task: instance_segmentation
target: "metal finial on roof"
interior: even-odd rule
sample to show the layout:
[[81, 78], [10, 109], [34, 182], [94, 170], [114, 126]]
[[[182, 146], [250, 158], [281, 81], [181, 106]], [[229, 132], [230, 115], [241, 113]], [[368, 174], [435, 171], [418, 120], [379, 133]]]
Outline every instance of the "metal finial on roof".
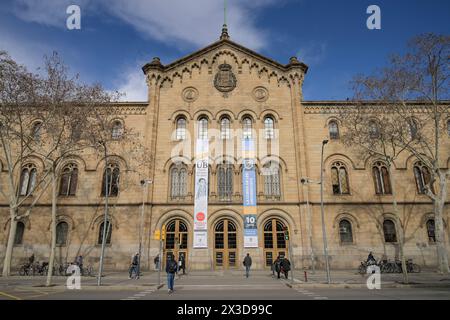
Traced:
[[227, 23], [227, 0], [224, 0], [224, 22], [222, 30], [222, 34], [221, 35], [220, 40], [228, 39], [230, 38], [228, 32]]

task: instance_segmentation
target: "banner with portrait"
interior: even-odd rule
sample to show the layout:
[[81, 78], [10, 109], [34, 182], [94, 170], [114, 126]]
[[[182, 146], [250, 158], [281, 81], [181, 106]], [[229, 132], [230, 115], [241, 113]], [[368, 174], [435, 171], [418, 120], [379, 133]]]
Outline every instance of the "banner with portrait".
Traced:
[[208, 198], [208, 140], [204, 139], [198, 139], [196, 146], [195, 180], [194, 207], [194, 235], [193, 248], [207, 248], [207, 220]]

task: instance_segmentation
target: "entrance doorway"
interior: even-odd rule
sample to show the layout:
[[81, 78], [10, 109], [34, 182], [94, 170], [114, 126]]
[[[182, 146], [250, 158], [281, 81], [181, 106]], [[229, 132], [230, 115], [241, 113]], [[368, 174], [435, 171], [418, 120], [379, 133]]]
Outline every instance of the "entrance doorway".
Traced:
[[174, 219], [169, 222], [166, 226], [166, 237], [164, 247], [164, 256], [163, 265], [164, 267], [168, 256], [171, 255], [178, 261], [179, 261], [181, 255], [184, 255], [185, 261], [186, 266], [188, 266], [188, 229], [186, 223], [179, 219]]
[[269, 219], [264, 225], [264, 251], [265, 267], [270, 268], [278, 256], [279, 255], [283, 255], [288, 258], [288, 250], [284, 234], [284, 223], [277, 219]]
[[237, 231], [236, 224], [232, 221], [228, 219], [222, 219], [216, 223], [214, 230], [214, 263], [216, 269], [231, 269], [237, 267], [237, 259], [238, 255], [237, 246]]

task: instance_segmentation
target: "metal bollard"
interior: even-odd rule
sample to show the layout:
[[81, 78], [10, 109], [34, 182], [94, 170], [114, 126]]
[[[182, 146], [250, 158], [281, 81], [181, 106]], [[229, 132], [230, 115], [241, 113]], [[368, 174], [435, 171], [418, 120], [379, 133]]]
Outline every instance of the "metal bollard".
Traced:
[[309, 281], [307, 279], [307, 271], [304, 271], [304, 276], [305, 282]]

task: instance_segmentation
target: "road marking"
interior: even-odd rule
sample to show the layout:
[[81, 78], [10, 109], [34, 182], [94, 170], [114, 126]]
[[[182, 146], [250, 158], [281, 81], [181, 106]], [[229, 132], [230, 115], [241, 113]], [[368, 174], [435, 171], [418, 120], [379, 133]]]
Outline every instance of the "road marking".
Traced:
[[1, 292], [0, 290], [0, 295], [5, 296], [12, 299], [17, 300], [23, 300], [19, 297], [8, 294], [4, 292]]
[[120, 300], [135, 300], [140, 299], [146, 296], [147, 295], [152, 293], [156, 291], [156, 289], [147, 289], [147, 290], [140, 292], [136, 293], [132, 296], [130, 296], [126, 298]]

